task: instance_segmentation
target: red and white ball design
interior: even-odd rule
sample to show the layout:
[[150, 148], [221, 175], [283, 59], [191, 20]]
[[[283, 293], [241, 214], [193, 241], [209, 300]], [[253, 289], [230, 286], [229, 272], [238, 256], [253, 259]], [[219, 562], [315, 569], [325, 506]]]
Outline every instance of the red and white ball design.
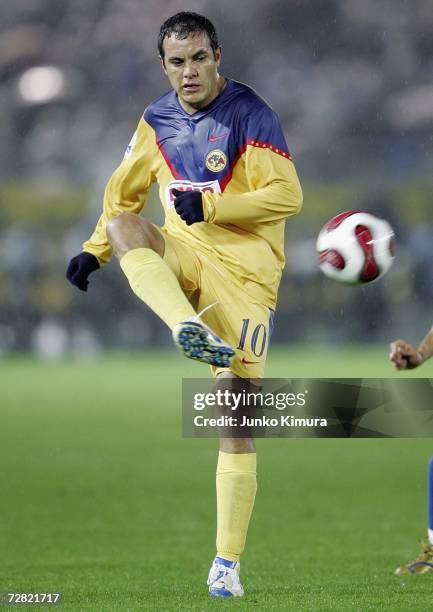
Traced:
[[341, 213], [330, 220], [322, 229], [317, 239], [316, 247], [320, 260], [320, 268], [326, 276], [343, 283], [354, 284], [368, 283], [382, 277], [390, 268], [394, 259], [394, 231], [387, 221], [367, 212], [356, 210]]

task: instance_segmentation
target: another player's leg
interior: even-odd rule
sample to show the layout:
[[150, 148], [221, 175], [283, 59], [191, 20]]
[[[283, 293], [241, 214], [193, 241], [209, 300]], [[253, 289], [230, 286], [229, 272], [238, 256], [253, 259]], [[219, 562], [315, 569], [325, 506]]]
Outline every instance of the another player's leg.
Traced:
[[427, 485], [428, 495], [428, 525], [427, 542], [423, 543], [421, 553], [411, 562], [401, 566], [396, 569], [395, 573], [397, 576], [406, 575], [432, 573], [433, 571], [433, 457], [429, 460], [428, 475], [428, 481]]
[[[220, 438], [220, 445], [216, 475], [217, 507], [217, 534], [216, 543], [217, 553], [210, 570], [208, 580], [210, 596], [221, 597], [244, 596], [244, 591], [239, 579], [240, 565], [240, 557], [244, 549], [250, 519], [254, 504], [257, 487], [256, 470], [256, 455], [254, 442], [252, 438]], [[233, 377], [231, 372], [221, 373], [217, 385], [227, 388], [227, 377]], [[236, 391], [246, 388], [250, 389], [249, 383], [234, 376], [236, 383]]]
[[196, 312], [186, 297], [172, 269], [164, 260], [165, 241], [161, 233], [148, 221], [134, 214], [124, 213], [110, 220], [107, 226], [107, 236], [134, 293], [156, 313], [172, 330], [175, 343], [187, 357], [212, 365], [226, 367], [230, 365], [234, 352], [232, 348], [224, 342], [205, 325], [198, 320]]

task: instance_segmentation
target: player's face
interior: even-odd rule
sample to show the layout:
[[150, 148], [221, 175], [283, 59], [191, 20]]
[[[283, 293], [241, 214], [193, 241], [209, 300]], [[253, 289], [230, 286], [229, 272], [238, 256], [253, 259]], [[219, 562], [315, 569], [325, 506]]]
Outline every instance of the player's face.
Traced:
[[220, 63], [221, 53], [220, 47], [214, 54], [206, 32], [191, 35], [184, 39], [178, 39], [173, 35], [164, 39], [163, 43], [165, 54], [164, 63], [161, 58], [163, 68], [173, 88], [176, 92], [183, 107], [188, 113], [192, 113], [208, 105], [218, 95], [221, 85], [219, 81], [218, 68]]

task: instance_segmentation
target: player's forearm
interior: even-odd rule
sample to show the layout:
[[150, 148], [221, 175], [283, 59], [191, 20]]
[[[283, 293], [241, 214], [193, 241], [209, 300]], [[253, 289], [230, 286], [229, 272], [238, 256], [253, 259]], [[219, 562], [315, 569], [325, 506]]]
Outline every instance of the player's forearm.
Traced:
[[107, 227], [108, 223], [113, 217], [117, 216], [123, 212], [137, 212], [136, 207], [126, 205], [124, 206], [120, 204], [113, 205], [108, 198], [108, 202], [106, 194], [104, 201], [103, 211], [99, 219], [91, 236], [87, 241], [83, 243], [83, 250], [92, 254], [97, 258], [99, 263], [101, 266], [109, 262], [112, 256], [112, 249], [109, 243], [107, 235]]
[[93, 233], [87, 241], [82, 244], [83, 251], [90, 253], [98, 259], [100, 266], [102, 266], [109, 262], [112, 256], [112, 250], [107, 238], [106, 229], [106, 222], [101, 215]]
[[206, 193], [203, 197], [205, 220], [210, 223], [229, 223], [276, 222], [298, 213], [302, 206], [302, 192], [298, 183], [288, 183], [276, 181], [271, 184], [255, 191], [242, 194], [218, 194]]
[[288, 158], [273, 152], [266, 148], [262, 150], [253, 146], [248, 146], [245, 158], [245, 178], [249, 184], [245, 193], [228, 193], [218, 194], [206, 192], [203, 196], [205, 222], [214, 223], [232, 223], [238, 225], [263, 222], [275, 223], [299, 212], [302, 205], [302, 191], [294, 164]]
[[433, 326], [425, 337], [421, 342], [417, 350], [421, 354], [423, 361], [425, 361], [433, 356]]
[[112, 250], [107, 237], [107, 226], [110, 220], [124, 212], [139, 214], [144, 206], [147, 193], [147, 186], [142, 188], [136, 176], [137, 172], [132, 172], [131, 168], [128, 168], [127, 163], [123, 163], [114, 173], [108, 183], [105, 190], [102, 213], [90, 238], [83, 245], [83, 250], [92, 254], [97, 257], [100, 265], [106, 264], [112, 258]]

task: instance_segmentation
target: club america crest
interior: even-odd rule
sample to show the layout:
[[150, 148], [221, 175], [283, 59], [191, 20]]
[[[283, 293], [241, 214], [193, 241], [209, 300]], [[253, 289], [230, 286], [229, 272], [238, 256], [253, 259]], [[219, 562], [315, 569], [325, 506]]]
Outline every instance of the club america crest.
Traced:
[[224, 152], [218, 149], [214, 149], [208, 153], [205, 160], [206, 166], [210, 171], [215, 172], [220, 172], [226, 167], [227, 163], [227, 158]]

